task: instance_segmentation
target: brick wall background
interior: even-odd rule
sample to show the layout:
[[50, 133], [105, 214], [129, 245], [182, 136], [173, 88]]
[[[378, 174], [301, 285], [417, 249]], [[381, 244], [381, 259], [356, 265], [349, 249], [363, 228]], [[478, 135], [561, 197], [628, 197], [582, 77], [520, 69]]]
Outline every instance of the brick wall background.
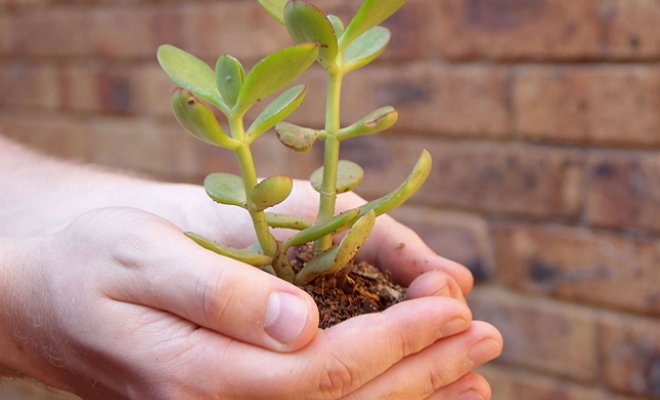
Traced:
[[[387, 24], [394, 32], [390, 48], [374, 66], [349, 76], [345, 92], [344, 121], [348, 123], [380, 105], [393, 104], [402, 115], [393, 132], [345, 143], [343, 156], [366, 166], [366, 179], [358, 192], [370, 198], [397, 186], [423, 146], [434, 155], [434, 171], [421, 193], [394, 215], [412, 225], [437, 251], [471, 266], [480, 283], [470, 299], [477, 316], [497, 324], [505, 336], [506, 349], [499, 362], [482, 370], [491, 379], [496, 400], [627, 400], [660, 399], [660, 33], [660, 0], [412, 0]], [[158, 44], [173, 43], [212, 62], [221, 53], [231, 53], [250, 65], [266, 53], [290, 44], [289, 36], [250, 0], [95, 0], [0, 0], [0, 129], [15, 139], [57, 156], [137, 170], [162, 179], [198, 182], [210, 171], [235, 170], [233, 159], [186, 136], [170, 114], [169, 95], [173, 87], [154, 61]], [[279, 170], [304, 178], [316, 167], [319, 151], [294, 159], [270, 137], [260, 140], [258, 165], [263, 170]], [[308, 98], [293, 120], [319, 126], [322, 115], [322, 74], [317, 68], [304, 76], [310, 87]], [[2, 399], [54, 398], [16, 382], [0, 386]], [[319, 7], [346, 16], [359, 3], [346, 0], [317, 0]]]

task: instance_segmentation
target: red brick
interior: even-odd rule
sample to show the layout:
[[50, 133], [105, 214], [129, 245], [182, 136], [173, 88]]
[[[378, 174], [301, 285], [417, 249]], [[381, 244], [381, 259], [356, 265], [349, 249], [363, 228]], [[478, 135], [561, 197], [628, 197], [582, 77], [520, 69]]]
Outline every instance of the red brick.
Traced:
[[101, 164], [119, 168], [144, 172], [160, 177], [169, 177], [176, 173], [180, 166], [177, 159], [182, 153], [182, 149], [175, 145], [183, 136], [172, 136], [178, 128], [174, 123], [164, 125], [155, 121], [146, 119], [104, 118], [97, 117], [87, 125], [92, 139], [91, 148], [92, 161]]
[[184, 41], [187, 45], [187, 50], [201, 57], [216, 58], [222, 54], [231, 54], [247, 64], [249, 60], [256, 60], [257, 56], [264, 56], [269, 53], [292, 44], [293, 43], [285, 29], [264, 11], [257, 2], [245, 1], [237, 2], [218, 2], [186, 5], [182, 11], [182, 21], [187, 27], [184, 33]]
[[433, 170], [419, 198], [432, 204], [475, 209], [497, 213], [515, 214], [541, 217], [558, 216], [570, 217], [576, 214], [578, 200], [573, 198], [578, 192], [570, 186], [576, 184], [573, 176], [577, 167], [576, 161], [571, 155], [564, 152], [525, 146], [503, 146], [488, 144], [459, 143], [459, 144], [440, 144], [430, 147], [435, 160]]
[[580, 60], [598, 57], [600, 53], [599, 0], [567, 1], [488, 0], [442, 0], [437, 2], [437, 21], [434, 25], [437, 29], [437, 52], [442, 56], [452, 59], [508, 59], [569, 60]]
[[605, 42], [605, 48], [609, 57], [617, 59], [658, 59], [660, 55], [660, 41], [658, 41], [658, 25], [660, 21], [660, 3], [654, 0], [603, 0], [603, 11]]
[[59, 66], [59, 95], [61, 107], [66, 110], [104, 114], [134, 114], [144, 116], [156, 116], [173, 117], [170, 105], [170, 95], [176, 86], [156, 63], [148, 63], [129, 65], [122, 63], [108, 63], [90, 62], [82, 63], [72, 62]]
[[42, 5], [48, 1], [46, 0], [0, 0], [0, 7], [6, 7], [10, 11], [21, 8], [22, 7], [29, 6]]
[[505, 367], [496, 361], [477, 368], [476, 372], [482, 374], [487, 379], [492, 391], [492, 399], [500, 399], [515, 400], [520, 399], [517, 378], [517, 374], [513, 371]]
[[80, 111], [95, 112], [101, 114], [128, 114], [137, 110], [137, 101], [135, 93], [140, 83], [139, 81], [138, 68], [128, 67], [122, 64], [110, 64], [89, 63], [85, 64], [73, 64], [61, 67], [60, 85], [59, 89], [62, 108]]
[[647, 319], [624, 316], [611, 316], [604, 319], [600, 325], [601, 337], [599, 342], [601, 355], [603, 362], [603, 376], [607, 386], [618, 391], [656, 398], [660, 397], [660, 322], [656, 319]]
[[[439, 136], [466, 137], [483, 137], [504, 138], [510, 133], [510, 122], [506, 102], [508, 87], [506, 71], [499, 68], [487, 68], [479, 66], [455, 67], [424, 63], [397, 66], [373, 66], [348, 75], [344, 85], [342, 109], [342, 118], [345, 126], [384, 105], [391, 105], [399, 110], [399, 120], [394, 128], [399, 131], [427, 133]], [[309, 83], [309, 93], [298, 114], [302, 122], [315, 126], [323, 126], [325, 100], [325, 79], [322, 72], [315, 70], [305, 76], [304, 82]]]
[[106, 57], [129, 58], [142, 58], [155, 59], [158, 46], [164, 43], [168, 43], [185, 47], [181, 40], [186, 27], [180, 7], [163, 4], [142, 6], [144, 5], [127, 4], [111, 7], [96, 7], [91, 14], [92, 23], [94, 27], [93, 33], [95, 54]]
[[505, 224], [493, 228], [496, 251], [497, 277], [508, 286], [535, 294], [547, 294], [566, 300], [583, 304], [587, 303], [603, 307], [660, 315], [660, 270], [657, 265], [660, 255], [660, 247], [657, 242], [650, 240], [637, 240], [624, 236], [605, 234], [595, 234], [587, 230], [549, 226], [540, 226]]
[[12, 44], [12, 30], [10, 26], [10, 17], [5, 14], [0, 14], [0, 55], [4, 55], [10, 53]]
[[101, 106], [97, 84], [98, 66], [91, 64], [83, 64], [75, 63], [66, 65], [60, 66], [59, 87], [59, 95], [61, 107], [66, 110], [86, 112], [101, 112]]
[[592, 382], [598, 377], [598, 358], [596, 340], [597, 336], [595, 316], [590, 310], [572, 305], [514, 294], [500, 289], [483, 287], [475, 290], [469, 301], [476, 319], [488, 321], [497, 327], [503, 335], [505, 346], [499, 361], [526, 369], [541, 371], [577, 381]]
[[559, 217], [570, 218], [576, 216], [579, 210], [580, 178], [580, 162], [577, 153], [535, 146], [517, 145], [501, 145], [490, 143], [468, 142], [444, 142], [400, 137], [404, 134], [382, 135], [348, 141], [342, 145], [343, 157], [356, 161], [365, 167], [366, 177], [360, 188], [369, 196], [380, 195], [396, 187], [406, 177], [423, 148], [428, 148], [434, 160], [433, 168], [427, 182], [413, 200], [429, 205], [479, 211], [498, 214], [522, 215], [535, 218]]
[[622, 229], [637, 229], [660, 232], [660, 152], [646, 153], [602, 152], [593, 154], [588, 163], [588, 178], [585, 215], [588, 222], [598, 226]]
[[0, 64], [0, 107], [6, 104], [8, 97], [7, 93], [9, 89], [11, 72], [7, 65], [3, 64]]
[[13, 46], [17, 53], [32, 56], [47, 56], [62, 57], [95, 55], [106, 58], [138, 58], [155, 59], [157, 47], [167, 42], [185, 47], [181, 42], [185, 34], [182, 30], [185, 25], [184, 17], [180, 7], [165, 5], [141, 5], [113, 3], [112, 6], [100, 5], [85, 7], [72, 7], [68, 6], [45, 8], [41, 7], [18, 12], [12, 19], [12, 25], [15, 36]]
[[491, 276], [493, 267], [492, 252], [487, 223], [484, 219], [479, 216], [455, 212], [443, 212], [429, 208], [405, 206], [391, 212], [393, 217], [410, 227], [437, 253], [447, 258], [458, 262], [468, 267], [478, 281], [487, 279]]
[[491, 364], [478, 370], [485, 376], [491, 385], [493, 392], [492, 399], [519, 400], [637, 400], [643, 400], [638, 397], [622, 396], [610, 393], [602, 388], [596, 388], [573, 383], [567, 380], [538, 374], [521, 369], [509, 368], [502, 365], [495, 365]]
[[173, 118], [170, 99], [173, 91], [176, 86], [167, 76], [157, 63], [149, 63], [132, 68], [128, 73], [132, 77], [134, 98], [132, 105], [132, 110], [139, 115], [153, 115]]
[[436, 41], [434, 30], [437, 22], [434, 18], [435, 15], [434, 10], [437, 0], [417, 0], [409, 2], [383, 24], [390, 29], [392, 36], [388, 49], [384, 53], [382, 57], [385, 60], [418, 60], [423, 58], [427, 58], [433, 55]]
[[560, 142], [611, 145], [643, 146], [660, 144], [660, 112], [660, 70], [656, 68], [635, 66], [619, 66], [615, 67], [533, 67], [520, 69], [514, 84], [513, 97], [516, 129], [523, 138], [550, 140]]
[[5, 134], [46, 153], [67, 158], [74, 158], [86, 162], [98, 163], [116, 168], [146, 173], [156, 178], [182, 180], [200, 171], [200, 160], [194, 147], [197, 140], [185, 133], [175, 120], [163, 121], [145, 118], [107, 117], [98, 116], [92, 117], [49, 112], [37, 113], [26, 111], [7, 111], [0, 114], [0, 128]]
[[0, 102], [8, 106], [16, 107], [43, 108], [53, 109], [58, 107], [59, 103], [58, 90], [58, 79], [57, 68], [53, 65], [47, 62], [38, 63], [18, 62], [10, 62], [0, 66], [0, 82], [2, 82], [2, 89], [0, 92]]
[[70, 56], [78, 56], [90, 54], [93, 48], [93, 42], [92, 35], [94, 28], [88, 11], [77, 7], [51, 8], [38, 7], [12, 15], [13, 43], [13, 48], [16, 54], [32, 56], [51, 56], [55, 57]]
[[[406, 68], [384, 68], [364, 70], [347, 82], [346, 99], [346, 107], [352, 110], [358, 109], [358, 104], [369, 104], [371, 109], [387, 104], [392, 105], [400, 111], [400, 117], [396, 130], [430, 133], [441, 136], [504, 137], [508, 135], [510, 127], [506, 105], [507, 89], [507, 77], [504, 71], [496, 68], [472, 67], [444, 68], [431, 64], [414, 64]], [[357, 114], [350, 121], [362, 116]]]
[[91, 161], [91, 137], [86, 125], [75, 119], [63, 118], [59, 114], [55, 116], [50, 113], [42, 112], [20, 111], [14, 110], [10, 111], [0, 110], [0, 132], [5, 135], [43, 152], [60, 157], [87, 162]]

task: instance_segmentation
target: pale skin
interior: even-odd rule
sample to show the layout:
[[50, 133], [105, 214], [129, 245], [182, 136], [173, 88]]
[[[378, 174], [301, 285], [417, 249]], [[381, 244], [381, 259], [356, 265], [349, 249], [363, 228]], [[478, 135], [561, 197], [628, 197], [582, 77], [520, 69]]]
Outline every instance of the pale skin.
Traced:
[[[410, 287], [407, 300], [383, 312], [357, 317], [326, 330], [317, 329], [318, 312], [311, 298], [298, 288], [254, 268], [204, 250], [181, 234], [188, 229], [231, 245], [245, 245], [253, 239], [247, 216], [207, 199], [201, 186], [159, 183], [59, 161], [33, 153], [0, 137], [0, 370], [0, 374], [27, 376], [92, 399], [491, 399], [489, 384], [472, 369], [500, 355], [503, 339], [493, 326], [473, 320], [463, 298], [472, 288], [472, 277], [465, 268], [433, 253], [415, 233], [387, 216], [379, 217], [374, 233], [359, 255], [391, 271], [395, 279]], [[297, 182], [291, 199], [278, 206], [279, 211], [315, 215], [316, 194], [306, 182]], [[363, 202], [355, 194], [340, 196], [338, 210]]]

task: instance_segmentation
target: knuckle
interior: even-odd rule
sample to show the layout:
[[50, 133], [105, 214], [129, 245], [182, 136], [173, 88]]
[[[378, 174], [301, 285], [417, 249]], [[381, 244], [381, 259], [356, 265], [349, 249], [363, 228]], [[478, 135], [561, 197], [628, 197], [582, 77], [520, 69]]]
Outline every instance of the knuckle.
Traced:
[[408, 335], [400, 330], [395, 330], [392, 332], [396, 338], [393, 343], [391, 351], [397, 353], [398, 358], [402, 358], [407, 355], [415, 353], [420, 350], [417, 348], [420, 346], [413, 343], [413, 339]]
[[330, 356], [329, 361], [325, 364], [320, 376], [318, 389], [323, 398], [332, 399], [340, 398], [346, 395], [354, 386], [357, 379], [353, 368], [344, 360], [336, 356]]
[[152, 255], [159, 253], [151, 251], [154, 246], [153, 241], [141, 231], [131, 230], [127, 230], [119, 234], [113, 239], [112, 256], [119, 264], [129, 268], [137, 268], [143, 265], [146, 257]]
[[150, 214], [134, 209], [117, 207], [95, 210], [90, 216], [90, 220], [85, 222], [85, 227], [82, 233], [86, 241], [93, 240], [109, 249], [109, 254], [118, 264], [131, 268], [137, 268], [146, 264], [150, 261], [160, 261], [153, 258], [162, 257], [170, 250], [162, 245], [163, 239], [168, 233], [168, 227], [159, 219]]
[[445, 364], [440, 363], [429, 366], [429, 370], [427, 371], [428, 379], [424, 381], [431, 385], [430, 386], [428, 392], [432, 393], [448, 385], [453, 382], [461, 376], [460, 372], [455, 367]]
[[198, 291], [201, 297], [203, 318], [207, 321], [221, 321], [225, 319], [230, 305], [233, 301], [234, 296], [233, 291], [234, 285], [228, 284], [229, 274], [227, 270], [223, 268], [219, 268], [214, 279], [209, 280], [200, 277], [197, 283]]

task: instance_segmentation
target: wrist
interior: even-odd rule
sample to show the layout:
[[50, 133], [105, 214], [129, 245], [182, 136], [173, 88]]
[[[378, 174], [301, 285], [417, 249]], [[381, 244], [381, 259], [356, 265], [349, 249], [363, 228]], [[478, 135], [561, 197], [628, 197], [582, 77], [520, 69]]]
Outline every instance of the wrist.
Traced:
[[17, 248], [15, 240], [4, 237], [0, 237], [0, 376], [18, 376], [22, 375], [23, 366], [20, 360], [20, 350], [21, 346], [16, 342], [13, 330], [15, 323], [13, 319], [15, 312], [13, 305], [16, 301], [16, 255]]
[[47, 385], [67, 390], [66, 372], [54, 365], [48, 357], [44, 357], [43, 342], [40, 337], [47, 328], [47, 323], [43, 317], [49, 313], [31, 300], [45, 290], [38, 286], [44, 278], [39, 269], [42, 264], [31, 256], [42, 252], [42, 237], [12, 238], [0, 236], [0, 376], [21, 377], [28, 377], [36, 379]]

